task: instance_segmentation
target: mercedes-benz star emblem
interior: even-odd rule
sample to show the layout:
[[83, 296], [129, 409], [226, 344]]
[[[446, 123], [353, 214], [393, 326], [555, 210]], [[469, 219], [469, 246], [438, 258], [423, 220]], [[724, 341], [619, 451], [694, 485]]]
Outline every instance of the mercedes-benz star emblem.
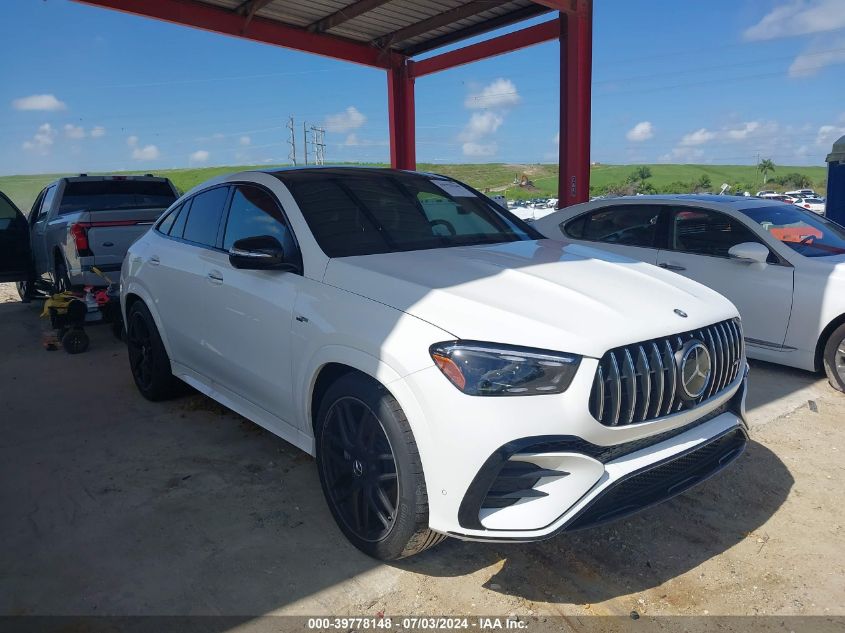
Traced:
[[687, 313], [680, 309], [674, 309], [674, 313], [683, 318], [687, 318], [688, 317]]
[[676, 358], [681, 389], [680, 388], [681, 397], [686, 400], [695, 400], [703, 395], [710, 383], [712, 372], [712, 362], [708, 348], [699, 340], [694, 339], [687, 342], [676, 354]]

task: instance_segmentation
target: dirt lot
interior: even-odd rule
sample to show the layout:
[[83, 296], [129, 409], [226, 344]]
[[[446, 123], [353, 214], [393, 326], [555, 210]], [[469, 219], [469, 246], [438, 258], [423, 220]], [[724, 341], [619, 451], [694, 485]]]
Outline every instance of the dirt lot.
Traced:
[[[753, 440], [745, 456], [733, 467], [697, 489], [655, 509], [612, 526], [529, 545], [476, 544], [451, 540], [417, 558], [391, 565], [378, 564], [348, 545], [335, 527], [321, 497], [313, 460], [266, 432], [198, 395], [163, 404], [148, 403], [137, 394], [126, 367], [125, 348], [104, 328], [92, 328], [92, 350], [79, 356], [41, 350], [38, 304], [0, 303], [0, 557], [0, 615], [25, 614], [373, 614], [382, 610], [396, 614], [617, 614], [838, 615], [845, 614], [845, 533], [843, 527], [845, 400], [816, 376], [754, 362], [750, 401]], [[0, 286], [0, 298], [12, 298], [9, 286]]]

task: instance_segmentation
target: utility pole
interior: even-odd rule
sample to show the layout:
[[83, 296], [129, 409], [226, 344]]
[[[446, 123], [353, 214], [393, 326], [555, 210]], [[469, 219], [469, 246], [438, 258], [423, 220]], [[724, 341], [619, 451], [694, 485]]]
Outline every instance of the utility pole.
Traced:
[[292, 165], [296, 167], [296, 155], [295, 138], [294, 119], [292, 115], [291, 115], [288, 122], [287, 127], [289, 129], [290, 133], [289, 141], [288, 142], [291, 148], [289, 154], [289, 159]]
[[314, 148], [315, 164], [322, 165], [325, 163], [325, 140], [324, 142], [325, 128], [317, 127], [318, 126], [311, 126], [312, 140]]
[[308, 163], [308, 137], [307, 124], [303, 120], [303, 134], [304, 156], [304, 163], [307, 167]]

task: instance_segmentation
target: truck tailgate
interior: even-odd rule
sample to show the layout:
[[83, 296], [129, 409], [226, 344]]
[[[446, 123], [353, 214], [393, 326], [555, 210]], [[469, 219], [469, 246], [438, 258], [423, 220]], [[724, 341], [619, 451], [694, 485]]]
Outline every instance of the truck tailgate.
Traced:
[[119, 269], [126, 253], [131, 244], [143, 235], [161, 214], [165, 209], [149, 209], [106, 210], [87, 213], [82, 219], [83, 225], [87, 227], [87, 235], [89, 248], [94, 258], [94, 265], [108, 269]]

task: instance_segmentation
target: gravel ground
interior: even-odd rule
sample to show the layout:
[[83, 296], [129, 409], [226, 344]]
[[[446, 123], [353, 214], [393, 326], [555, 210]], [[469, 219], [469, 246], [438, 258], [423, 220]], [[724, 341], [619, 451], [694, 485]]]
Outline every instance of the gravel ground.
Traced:
[[125, 349], [103, 328], [90, 328], [92, 349], [79, 357], [41, 351], [38, 306], [17, 304], [13, 287], [0, 285], [0, 332], [0, 497], [4, 506], [0, 528], [0, 614], [368, 614], [409, 614], [628, 615], [632, 610], [644, 615], [845, 615], [845, 534], [843, 528], [845, 397], [829, 389], [819, 377], [760, 363], [751, 364], [752, 441], [747, 452], [733, 467], [676, 500], [610, 526], [529, 545], [478, 544], [449, 540], [423, 555], [391, 565], [378, 564], [348, 545], [335, 527], [322, 500], [312, 459], [198, 394], [156, 405], [137, 395], [126, 368]]

